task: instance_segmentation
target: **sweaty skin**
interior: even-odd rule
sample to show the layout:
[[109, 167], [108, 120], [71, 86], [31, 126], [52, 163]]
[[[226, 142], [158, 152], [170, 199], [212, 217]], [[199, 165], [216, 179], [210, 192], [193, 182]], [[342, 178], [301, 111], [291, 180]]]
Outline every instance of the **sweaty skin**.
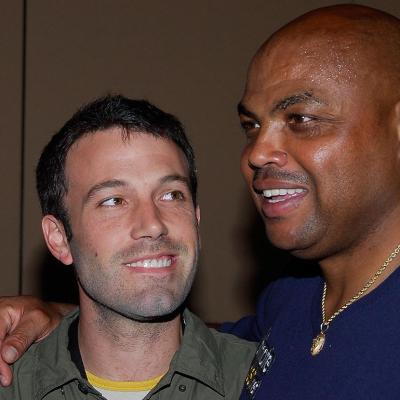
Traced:
[[[296, 20], [280, 30], [259, 49], [250, 66], [245, 93], [239, 105], [239, 113], [247, 141], [242, 157], [242, 170], [256, 205], [265, 223], [267, 235], [273, 244], [299, 257], [319, 261], [328, 286], [326, 308], [328, 316], [355, 294], [370, 278], [399, 242], [400, 202], [399, 123], [399, 98], [400, 32], [398, 19], [375, 10], [359, 6], [337, 6], [314, 11]], [[385, 271], [385, 278], [397, 266], [393, 265]], [[273, 195], [278, 190], [283, 191], [281, 195]]]
[[[265, 223], [267, 235], [276, 246], [287, 250], [300, 257], [319, 261], [328, 286], [326, 306], [328, 316], [357, 291], [375, 271], [400, 240], [400, 208], [399, 204], [400, 186], [399, 142], [400, 120], [400, 29], [398, 19], [380, 11], [361, 6], [342, 5], [317, 10], [300, 17], [277, 32], [259, 49], [250, 66], [245, 93], [239, 107], [240, 118], [247, 140], [242, 157], [242, 170], [256, 205]], [[44, 327], [35, 324], [36, 332], [24, 332], [27, 344], [38, 338]], [[10, 324], [0, 324], [0, 337], [6, 336]], [[381, 283], [395, 268], [395, 264], [389, 267], [377, 283]], [[33, 320], [29, 313], [25, 313], [19, 324]], [[18, 348], [19, 357], [27, 346]], [[4, 308], [0, 307], [0, 316], [5, 314]], [[17, 303], [12, 308], [22, 307]]]

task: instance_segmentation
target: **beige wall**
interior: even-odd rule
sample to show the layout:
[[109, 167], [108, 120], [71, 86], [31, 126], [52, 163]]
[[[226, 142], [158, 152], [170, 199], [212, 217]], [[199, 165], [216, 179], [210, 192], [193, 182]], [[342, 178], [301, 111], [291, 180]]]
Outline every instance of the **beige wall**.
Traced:
[[[2, 274], [0, 289], [3, 294], [32, 293], [54, 299], [72, 299], [69, 283], [74, 280], [68, 268], [56, 264], [48, 257], [41, 238], [39, 209], [34, 186], [34, 168], [41, 150], [50, 137], [80, 104], [108, 92], [121, 92], [134, 98], [145, 97], [183, 120], [197, 152], [200, 180], [200, 201], [202, 208], [203, 257], [191, 304], [200, 315], [210, 321], [238, 318], [253, 309], [254, 296], [263, 277], [271, 272], [281, 254], [268, 248], [260, 238], [260, 225], [255, 222], [254, 212], [239, 174], [239, 155], [243, 141], [237, 122], [235, 107], [241, 95], [247, 66], [251, 56], [265, 37], [283, 23], [303, 12], [316, 7], [336, 3], [331, 1], [263, 0], [142, 1], [126, 0], [26, 0], [26, 48], [23, 52], [23, 17], [24, 5], [22, 1], [3, 2], [0, 19], [2, 60], [1, 67], [2, 109], [0, 162], [5, 188], [1, 211]], [[396, 0], [362, 1], [400, 16], [400, 3]], [[26, 57], [25, 89], [23, 85], [23, 53]]]

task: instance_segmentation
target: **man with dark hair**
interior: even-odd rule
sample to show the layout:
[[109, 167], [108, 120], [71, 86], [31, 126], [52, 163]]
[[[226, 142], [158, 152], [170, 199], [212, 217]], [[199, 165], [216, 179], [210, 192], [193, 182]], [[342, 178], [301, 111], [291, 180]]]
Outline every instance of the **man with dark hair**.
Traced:
[[37, 169], [37, 188], [43, 215], [52, 214], [63, 223], [68, 239], [71, 239], [71, 231], [66, 211], [63, 202], [64, 197], [67, 192], [67, 185], [65, 173], [65, 163], [68, 152], [72, 145], [81, 137], [87, 134], [115, 127], [121, 128], [127, 137], [134, 132], [146, 132], [158, 137], [166, 138], [173, 142], [184, 153], [189, 169], [189, 178], [188, 183], [194, 205], [196, 206], [197, 190], [197, 177], [193, 150], [187, 139], [181, 124], [175, 117], [162, 111], [146, 101], [128, 99], [122, 96], [110, 96], [96, 100], [77, 112], [53, 138], [45, 148], [41, 156]]
[[262, 295], [256, 317], [249, 317], [223, 328], [242, 337], [261, 342], [246, 379], [242, 399], [399, 399], [400, 395], [398, 376], [400, 355], [399, 324], [396, 317], [400, 300], [400, 272], [399, 268], [400, 232], [400, 21], [395, 17], [371, 8], [353, 5], [339, 5], [316, 10], [302, 16], [280, 29], [263, 44], [251, 62], [245, 92], [238, 109], [247, 142], [242, 155], [242, 169], [255, 203], [265, 223], [267, 235], [273, 244], [303, 259], [318, 261], [321, 273], [312, 277], [291, 277], [274, 281]]
[[66, 265], [74, 264], [79, 291], [79, 309], [68, 315], [57, 330], [32, 348], [13, 366], [14, 380], [11, 386], [0, 391], [0, 399], [113, 399], [118, 400], [151, 398], [238, 399], [244, 377], [254, 353], [254, 345], [232, 336], [211, 331], [183, 306], [196, 272], [199, 249], [198, 224], [200, 216], [196, 198], [197, 183], [193, 151], [178, 120], [145, 101], [137, 101], [118, 96], [107, 96], [91, 103], [79, 110], [50, 141], [42, 153], [37, 169], [37, 187], [43, 212], [42, 228], [47, 247], [56, 258]]

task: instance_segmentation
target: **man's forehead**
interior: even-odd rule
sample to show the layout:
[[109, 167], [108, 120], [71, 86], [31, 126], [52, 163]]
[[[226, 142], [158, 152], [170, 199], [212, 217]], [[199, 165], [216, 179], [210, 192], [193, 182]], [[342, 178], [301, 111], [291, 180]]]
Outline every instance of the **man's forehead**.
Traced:
[[320, 35], [311, 32], [307, 32], [300, 35], [283, 36], [279, 39], [269, 43], [258, 52], [254, 58], [249, 71], [249, 80], [262, 77], [263, 80], [283, 80], [309, 77], [312, 79], [324, 78], [337, 80], [342, 78], [348, 80], [357, 77], [361, 71], [359, 67], [361, 63], [364, 64], [361, 50], [355, 39], [348, 37], [341, 40], [337, 36], [325, 33]]
[[172, 139], [166, 136], [161, 136], [148, 131], [132, 130], [117, 126], [112, 126], [112, 127], [89, 132], [85, 133], [73, 143], [67, 154], [67, 158], [78, 149], [84, 148], [90, 150], [95, 154], [98, 152], [110, 149], [114, 147], [113, 145], [126, 146], [131, 147], [131, 152], [139, 154], [143, 151], [143, 146], [149, 146], [155, 151], [163, 149], [169, 146], [171, 154], [175, 152], [181, 153], [182, 151]]
[[[329, 103], [340, 92], [340, 96], [369, 96], [371, 91], [384, 85], [388, 88], [393, 86], [384, 81], [384, 68], [380, 64], [383, 57], [374, 57], [375, 51], [369, 52], [368, 47], [363, 47], [357, 36], [347, 35], [341, 36], [321, 30], [320, 34], [317, 35], [307, 31], [301, 35], [294, 34], [282, 35], [263, 46], [255, 56], [249, 70], [245, 93], [242, 101], [246, 103], [251, 99], [255, 101], [257, 96], [265, 105], [267, 100], [276, 101], [282, 96], [289, 96], [304, 92], [311, 92]], [[383, 71], [371, 79], [377, 71]]]
[[356, 69], [350, 68], [340, 54], [326, 54], [322, 57], [310, 47], [308, 54], [306, 48], [302, 49], [297, 48], [298, 54], [293, 52], [290, 57], [285, 57], [277, 52], [255, 62], [250, 71], [242, 103], [250, 108], [257, 107], [262, 104], [272, 110], [277, 108], [281, 104], [296, 99], [296, 102], [307, 103], [313, 102], [324, 103], [330, 103], [330, 98], [335, 97], [340, 85], [342, 94], [344, 94], [343, 86], [350, 87], [349, 83], [355, 79], [358, 73]]
[[279, 30], [268, 39], [261, 47], [254, 58], [251, 65], [248, 78], [251, 85], [251, 79], [261, 78], [262, 80], [287, 79], [296, 74], [307, 72], [309, 77], [325, 77], [329, 79], [345, 79], [350, 82], [357, 77], [361, 80], [369, 76], [371, 72], [385, 74], [391, 70], [398, 74], [400, 30], [399, 20], [385, 13], [364, 6], [341, 5], [315, 10], [300, 17]]
[[105, 175], [110, 176], [135, 172], [135, 175], [140, 175], [146, 172], [146, 176], [157, 174], [181, 172], [185, 175], [188, 171], [187, 161], [181, 149], [170, 139], [143, 132], [125, 132], [120, 128], [111, 128], [87, 134], [77, 140], [68, 152], [65, 169], [67, 182], [72, 175], [80, 180], [86, 177]]

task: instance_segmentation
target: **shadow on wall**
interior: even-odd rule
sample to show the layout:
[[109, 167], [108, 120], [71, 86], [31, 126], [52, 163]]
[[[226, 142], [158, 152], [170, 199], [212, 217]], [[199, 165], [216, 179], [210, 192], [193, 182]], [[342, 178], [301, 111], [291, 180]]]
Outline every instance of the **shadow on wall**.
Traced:
[[46, 249], [44, 249], [40, 269], [40, 278], [41, 286], [40, 288], [41, 298], [47, 301], [54, 301], [58, 302], [78, 304], [79, 299], [78, 294], [78, 290], [73, 267], [71, 266], [66, 266], [53, 257]]

